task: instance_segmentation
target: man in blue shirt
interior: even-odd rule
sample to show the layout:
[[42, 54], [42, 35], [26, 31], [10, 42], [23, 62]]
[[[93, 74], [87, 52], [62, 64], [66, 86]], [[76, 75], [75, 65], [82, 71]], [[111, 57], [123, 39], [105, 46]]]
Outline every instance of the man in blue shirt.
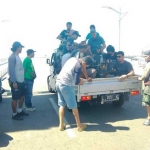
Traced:
[[86, 39], [85, 41], [89, 40], [92, 36], [91, 37], [91, 32], [94, 31], [97, 33], [97, 36], [100, 36], [98, 32], [96, 32], [96, 30], [95, 25], [90, 25], [90, 33], [87, 34]]
[[96, 54], [96, 52], [97, 46], [101, 46], [101, 50], [102, 52], [104, 48], [105, 50], [106, 45], [104, 40], [103, 37], [97, 35], [96, 31], [92, 31], [91, 34], [92, 37], [89, 39], [88, 43], [90, 51], [90, 55]]

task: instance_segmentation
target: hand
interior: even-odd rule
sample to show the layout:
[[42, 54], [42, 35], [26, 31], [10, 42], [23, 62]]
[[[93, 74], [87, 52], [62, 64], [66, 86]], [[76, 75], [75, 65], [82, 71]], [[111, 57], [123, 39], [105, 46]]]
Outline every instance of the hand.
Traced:
[[88, 77], [87, 80], [88, 82], [92, 82], [92, 78]]
[[127, 78], [127, 75], [123, 75], [119, 77], [119, 80], [123, 81], [124, 80]]
[[83, 85], [84, 83], [84, 79], [82, 78], [80, 78], [80, 82], [79, 85]]
[[18, 89], [18, 87], [17, 83], [13, 83], [13, 87], [14, 89]]
[[142, 80], [142, 78], [140, 77], [138, 77], [138, 80]]

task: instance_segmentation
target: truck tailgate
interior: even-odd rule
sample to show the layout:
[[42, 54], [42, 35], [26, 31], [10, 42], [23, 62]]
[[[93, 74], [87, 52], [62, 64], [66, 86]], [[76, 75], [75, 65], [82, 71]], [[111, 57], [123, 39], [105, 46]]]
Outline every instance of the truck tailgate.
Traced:
[[92, 79], [94, 80], [90, 83], [86, 81], [85, 80], [85, 84], [83, 85], [78, 86], [78, 93], [81, 95], [90, 95], [103, 94], [112, 93], [127, 92], [135, 90], [138, 90], [141, 94], [142, 86], [142, 82], [140, 81], [138, 81], [138, 76], [132, 76], [134, 77], [130, 77], [124, 80], [125, 81], [121, 81], [117, 78], [119, 77], [109, 78], [102, 78]]

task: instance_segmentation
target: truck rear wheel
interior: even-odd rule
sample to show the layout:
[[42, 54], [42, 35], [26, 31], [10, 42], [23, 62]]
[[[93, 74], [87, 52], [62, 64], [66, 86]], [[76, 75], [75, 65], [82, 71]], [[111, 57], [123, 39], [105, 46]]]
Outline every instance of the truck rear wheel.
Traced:
[[123, 105], [124, 103], [124, 94], [121, 94], [119, 98], [119, 100], [115, 101], [112, 102], [113, 105], [117, 107], [119, 107]]
[[49, 75], [47, 79], [48, 91], [52, 93], [53, 91], [50, 85], [50, 82]]
[[2, 101], [2, 94], [0, 92], [0, 104]]

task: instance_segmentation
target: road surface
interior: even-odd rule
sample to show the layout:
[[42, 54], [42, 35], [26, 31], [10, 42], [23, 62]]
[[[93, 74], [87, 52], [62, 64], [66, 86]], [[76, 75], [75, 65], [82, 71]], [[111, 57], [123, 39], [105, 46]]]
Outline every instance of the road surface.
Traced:
[[103, 105], [98, 104], [93, 106], [89, 106], [84, 108], [79, 108], [80, 117], [82, 122], [88, 125], [87, 129], [81, 133], [77, 131], [75, 121], [72, 113], [66, 110], [65, 115], [65, 120], [68, 126], [66, 130], [61, 133], [58, 129], [58, 114], [57, 95], [54, 93], [48, 93], [47, 90], [46, 78], [49, 72], [49, 68], [46, 64], [46, 59], [39, 58], [34, 60], [35, 68], [37, 72], [37, 78], [35, 81], [34, 90], [33, 103], [37, 110], [34, 112], [29, 112], [29, 117], [24, 117], [24, 121], [16, 121], [11, 119], [11, 96], [9, 91], [10, 89], [8, 85], [6, 79], [3, 83], [3, 87], [8, 90], [3, 97], [3, 101], [0, 105], [0, 149], [5, 150], [83, 150], [81, 149], [90, 150], [150, 150], [150, 126], [143, 126], [143, 121], [145, 120], [146, 114], [145, 108], [141, 106], [141, 96], [130, 97], [130, 101], [125, 103], [122, 107], [119, 108], [113, 107], [111, 103], [107, 103]]

